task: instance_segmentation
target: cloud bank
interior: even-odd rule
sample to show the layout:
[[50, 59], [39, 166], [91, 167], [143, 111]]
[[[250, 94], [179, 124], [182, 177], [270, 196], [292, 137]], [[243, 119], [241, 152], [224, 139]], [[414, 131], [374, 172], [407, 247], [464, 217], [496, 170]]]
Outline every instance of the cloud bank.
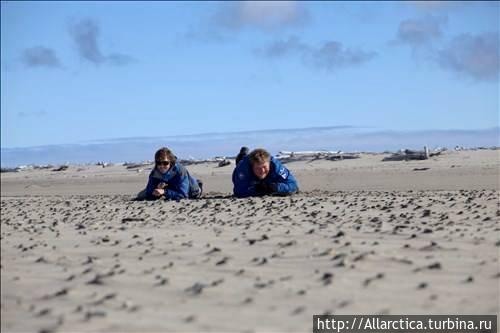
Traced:
[[308, 12], [304, 6], [298, 1], [240, 1], [236, 2], [222, 3], [212, 18], [214, 24], [224, 29], [231, 30], [240, 30], [246, 28], [254, 28], [264, 30], [271, 30], [292, 27], [301, 26], [308, 22], [310, 17]]
[[498, 32], [485, 32], [474, 34], [462, 34], [452, 37], [448, 40], [444, 40], [443, 33], [443, 28], [447, 22], [447, 18], [428, 15], [419, 19], [409, 19], [401, 21], [399, 25], [395, 40], [391, 41], [390, 44], [395, 45], [407, 45], [411, 47], [414, 52], [423, 52], [427, 61], [437, 66], [442, 69], [456, 74], [460, 77], [470, 79], [477, 81], [498, 81], [500, 68], [500, 64], [499, 45], [500, 37]]
[[97, 22], [91, 19], [83, 19], [72, 24], [69, 29], [71, 37], [76, 45], [79, 55], [85, 60], [97, 65], [109, 64], [114, 65], [126, 65], [134, 62], [134, 59], [129, 55], [118, 53], [113, 53], [108, 55], [104, 55], [100, 48], [99, 43], [100, 28]]
[[335, 41], [327, 41], [318, 46], [312, 46], [302, 41], [295, 35], [284, 40], [277, 40], [270, 43], [264, 47], [256, 50], [257, 54], [266, 58], [281, 58], [289, 56], [298, 56], [304, 64], [331, 72], [341, 68], [357, 66], [367, 62], [375, 57], [378, 53], [345, 47], [341, 42]]
[[409, 19], [401, 21], [398, 28], [395, 44], [407, 44], [416, 47], [422, 46], [432, 42], [438, 39], [442, 36], [442, 31], [443, 27], [447, 22], [447, 17], [438, 17], [429, 15], [419, 19]]
[[22, 111], [17, 113], [17, 116], [22, 118], [31, 117], [43, 117], [47, 115], [48, 114], [47, 112], [42, 110], [43, 111], [29, 112], [24, 112]]
[[230, 1], [226, 2], [222, 1], [216, 7], [214, 12], [208, 16], [206, 21], [202, 21], [198, 26], [191, 26], [185, 35], [186, 39], [203, 42], [225, 42], [234, 38], [237, 33], [246, 30], [254, 30], [264, 32], [273, 32], [291, 29], [295, 29], [303, 27], [310, 23], [311, 17], [308, 10], [302, 2], [296, 1]]
[[62, 68], [61, 63], [56, 55], [55, 51], [49, 48], [41, 46], [38, 46], [26, 49], [22, 52], [21, 62], [27, 67], [35, 67], [58, 68]]
[[443, 48], [437, 51], [434, 59], [442, 68], [479, 81], [498, 81], [500, 68], [500, 64], [499, 43], [500, 37], [498, 32], [486, 32], [477, 35], [467, 34], [463, 34], [455, 37]]

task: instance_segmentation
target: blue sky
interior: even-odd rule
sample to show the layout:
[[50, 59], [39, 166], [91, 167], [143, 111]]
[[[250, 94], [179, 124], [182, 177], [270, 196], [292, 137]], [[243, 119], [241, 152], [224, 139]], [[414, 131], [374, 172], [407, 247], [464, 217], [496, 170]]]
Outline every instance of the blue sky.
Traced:
[[1, 2], [1, 144], [3, 148], [84, 142], [100, 139], [149, 136], [153, 137], [213, 132], [347, 125], [383, 129], [408, 130], [437, 129], [478, 129], [499, 126], [499, 2], [487, 2], [247, 2]]

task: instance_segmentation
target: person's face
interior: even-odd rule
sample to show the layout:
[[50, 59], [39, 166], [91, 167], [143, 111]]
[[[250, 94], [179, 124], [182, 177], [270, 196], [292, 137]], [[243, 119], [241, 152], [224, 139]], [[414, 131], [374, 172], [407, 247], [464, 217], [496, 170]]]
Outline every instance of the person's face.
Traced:
[[256, 177], [261, 180], [265, 178], [266, 178], [269, 173], [270, 169], [270, 161], [265, 161], [267, 162], [260, 163], [256, 163], [252, 164], [252, 170]]
[[156, 161], [156, 166], [159, 172], [163, 174], [167, 172], [170, 169], [171, 163], [168, 159], [168, 158], [164, 157], [166, 158], [160, 158], [160, 159]]

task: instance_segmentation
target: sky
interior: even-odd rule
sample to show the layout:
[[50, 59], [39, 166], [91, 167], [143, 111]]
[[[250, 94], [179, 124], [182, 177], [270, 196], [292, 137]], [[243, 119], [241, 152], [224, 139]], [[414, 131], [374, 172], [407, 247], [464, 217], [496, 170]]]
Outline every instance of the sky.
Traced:
[[486, 129], [499, 126], [499, 21], [500, 13], [499, 2], [408, 1], [404, 2], [174, 2], [85, 2], [1, 1], [1, 148], [9, 148], [78, 143], [117, 138], [140, 137], [162, 137], [193, 134], [329, 126], [340, 126], [405, 131], [449, 129], [458, 130]]

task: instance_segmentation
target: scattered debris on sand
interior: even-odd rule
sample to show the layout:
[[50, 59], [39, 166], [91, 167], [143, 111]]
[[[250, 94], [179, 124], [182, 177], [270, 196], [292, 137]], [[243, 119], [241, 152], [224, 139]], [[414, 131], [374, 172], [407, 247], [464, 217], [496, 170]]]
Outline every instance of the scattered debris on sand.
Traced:
[[223, 160], [218, 163], [218, 167], [222, 167], [226, 166], [231, 165], [231, 161], [227, 159], [225, 159]]
[[403, 149], [395, 153], [390, 156], [384, 157], [382, 161], [398, 161], [419, 160], [426, 160], [432, 157], [437, 156], [443, 153], [447, 148], [438, 148], [430, 152], [426, 145], [423, 150], [417, 150]]
[[341, 151], [285, 151], [281, 151], [276, 156], [281, 162], [285, 164], [290, 162], [303, 161], [310, 161], [321, 160], [321, 159], [333, 161], [349, 159], [355, 159], [360, 158], [360, 155], [356, 153], [348, 153]]
[[67, 170], [69, 167], [68, 165], [63, 165], [57, 168], [52, 170], [52, 171], [56, 172], [63, 171]]

